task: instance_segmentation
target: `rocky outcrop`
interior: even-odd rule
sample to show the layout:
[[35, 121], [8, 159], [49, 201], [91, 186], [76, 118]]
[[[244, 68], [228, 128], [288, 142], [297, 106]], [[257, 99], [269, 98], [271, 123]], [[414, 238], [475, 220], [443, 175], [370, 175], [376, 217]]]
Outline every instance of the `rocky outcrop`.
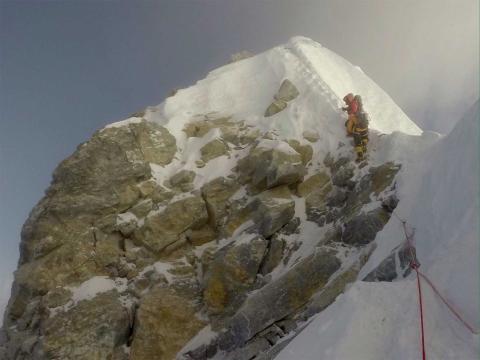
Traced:
[[248, 156], [240, 160], [238, 164], [238, 170], [240, 174], [240, 181], [243, 183], [251, 183], [255, 189], [260, 191], [280, 185], [296, 183], [302, 179], [305, 173], [305, 167], [302, 161], [302, 156], [285, 142], [281, 142], [270, 140], [262, 140], [256, 147], [251, 150]]
[[180, 192], [188, 192], [194, 189], [193, 183], [196, 175], [195, 171], [188, 170], [182, 170], [180, 171], [170, 178], [169, 183], [170, 186]]
[[246, 236], [238, 245], [234, 243], [218, 250], [205, 272], [203, 297], [209, 312], [216, 315], [220, 314], [224, 317], [229, 315], [240, 306], [244, 299], [247, 291], [252, 288], [254, 283], [267, 247], [267, 242], [264, 238], [257, 236]]
[[[328, 156], [323, 163], [310, 144], [320, 141], [316, 133], [305, 133], [300, 138], [282, 139], [273, 131], [264, 134], [244, 121], [213, 113], [195, 116], [183, 129], [180, 145], [164, 127], [142, 120], [148, 111], [135, 118], [99, 131], [58, 167], [46, 195], [32, 211], [22, 231], [21, 258], [0, 338], [0, 355], [7, 360], [34, 359], [173, 359], [181, 357], [206, 360], [220, 350], [233, 359], [267, 358], [276, 352], [294, 332], [299, 331], [298, 324], [329, 305], [357, 275], [373, 249], [375, 236], [385, 225], [398, 202], [393, 182], [400, 166], [390, 163], [358, 169], [348, 158]], [[403, 269], [408, 257], [398, 249], [365, 278], [371, 282], [392, 279], [397, 268]], [[276, 101], [291, 101], [299, 95], [292, 83], [285, 81], [275, 97]], [[221, 168], [215, 169], [216, 161], [231, 164], [222, 175]], [[184, 156], [189, 144], [194, 144], [195, 152], [190, 159]], [[96, 288], [98, 279], [110, 286]], [[221, 176], [208, 174], [212, 169]]]
[[81, 302], [71, 310], [58, 314], [47, 321], [45, 327], [45, 338], [43, 350], [46, 359], [100, 359], [105, 358], [127, 343], [130, 330], [131, 319], [128, 310], [123, 307], [116, 291], [104, 293], [100, 294], [91, 300], [85, 300]]
[[220, 133], [220, 138], [224, 140], [226, 143], [230, 143], [236, 146], [244, 146], [252, 143], [260, 136], [260, 132], [256, 129], [252, 129], [251, 126], [247, 125], [242, 121], [233, 120], [231, 117], [220, 117], [213, 114], [207, 114], [196, 120], [189, 122], [183, 130], [186, 133], [187, 137], [194, 137], [201, 138], [213, 130], [217, 129]]
[[283, 110], [287, 107], [287, 103], [295, 99], [299, 95], [299, 91], [291, 81], [287, 79], [285, 79], [280, 86], [279, 90], [277, 92], [274, 96], [274, 100], [269, 106], [265, 112], [264, 116], [269, 117], [274, 115]]
[[203, 186], [201, 190], [202, 191], [202, 195], [206, 203], [208, 213], [211, 225], [218, 228], [223, 224], [224, 219], [227, 215], [227, 211], [229, 199], [237, 192], [240, 186], [236, 181], [222, 177], [213, 180]]
[[193, 300], [184, 294], [180, 293], [169, 287], [158, 287], [147, 294], [140, 302], [135, 321], [135, 330], [133, 337], [129, 359], [136, 360], [165, 359], [175, 359], [176, 354], [184, 345], [191, 338], [204, 327], [205, 322], [196, 315], [198, 309]]
[[327, 196], [332, 190], [331, 178], [325, 172], [320, 172], [311, 176], [303, 182], [298, 185], [297, 190], [298, 195], [305, 198], [306, 212], [308, 221], [315, 222], [321, 226], [325, 223], [327, 212]]
[[207, 209], [204, 201], [201, 196], [189, 196], [187, 198], [170, 203], [164, 210], [149, 215], [145, 220], [144, 225], [138, 228], [134, 234], [134, 241], [159, 255], [166, 247], [184, 239], [184, 233], [190, 229], [198, 229], [207, 223], [208, 219]]
[[256, 334], [270, 325], [290, 314], [305, 304], [312, 295], [327, 282], [329, 278], [340, 266], [340, 262], [332, 252], [323, 250], [316, 252], [305, 259], [276, 281], [268, 284], [248, 299], [231, 320], [225, 332], [221, 334], [218, 340], [218, 345], [221, 350], [230, 351], [243, 345]]
[[267, 108], [264, 115], [266, 117], [270, 117], [280, 112], [286, 108], [287, 107], [287, 103], [286, 101], [278, 100], [274, 100]]
[[268, 190], [260, 194], [249, 206], [253, 213], [253, 220], [255, 224], [255, 229], [261, 234], [266, 237], [269, 237], [279, 230], [292, 219], [295, 213], [295, 205], [288, 187], [284, 186], [281, 186], [276, 188]]
[[342, 242], [353, 245], [364, 245], [369, 243], [374, 240], [377, 233], [382, 229], [389, 219], [389, 214], [381, 208], [369, 212], [357, 215], [345, 224], [345, 228], [342, 235]]
[[362, 280], [365, 281], [372, 282], [385, 281], [392, 281], [398, 278], [405, 277], [409, 275], [411, 271], [411, 263], [417, 261], [414, 248], [403, 245], [392, 250], [391, 254], [386, 258]]
[[206, 144], [200, 149], [201, 155], [201, 160], [205, 163], [209, 162], [211, 160], [221, 156], [226, 155], [229, 153], [229, 148], [227, 144], [223, 141], [219, 139], [216, 139]]

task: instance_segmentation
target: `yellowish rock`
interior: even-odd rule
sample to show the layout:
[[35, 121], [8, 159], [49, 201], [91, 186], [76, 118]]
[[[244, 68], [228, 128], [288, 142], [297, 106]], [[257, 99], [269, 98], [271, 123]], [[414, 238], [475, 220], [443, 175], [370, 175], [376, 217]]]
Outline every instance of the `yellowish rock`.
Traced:
[[221, 156], [223, 155], [227, 155], [229, 151], [229, 147], [221, 140], [219, 139], [215, 139], [203, 146], [200, 150], [201, 156], [201, 160], [205, 163], [206, 163], [211, 160]]
[[196, 314], [196, 309], [192, 301], [180, 295], [173, 289], [164, 287], [160, 287], [153, 290], [143, 298], [137, 313], [135, 334], [134, 335], [134, 340], [131, 346], [130, 360], [150, 360], [155, 359], [170, 360], [174, 360], [177, 354], [191, 338], [197, 334], [205, 325], [204, 321], [199, 319]]
[[297, 192], [300, 197], [305, 197], [314, 191], [320, 190], [331, 181], [329, 175], [323, 172], [320, 172], [311, 176], [298, 185]]
[[208, 219], [208, 215], [205, 203], [201, 196], [191, 196], [184, 199], [171, 203], [162, 211], [146, 218], [144, 226], [134, 232], [134, 237], [137, 242], [154, 252], [158, 254], [169, 245], [181, 240], [181, 234], [190, 229], [198, 229], [205, 225]]

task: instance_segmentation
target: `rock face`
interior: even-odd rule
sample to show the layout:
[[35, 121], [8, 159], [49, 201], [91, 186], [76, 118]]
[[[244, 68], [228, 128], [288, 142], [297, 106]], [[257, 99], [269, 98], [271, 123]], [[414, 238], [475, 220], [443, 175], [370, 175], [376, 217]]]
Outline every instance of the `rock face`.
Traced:
[[201, 160], [205, 163], [220, 156], [228, 154], [229, 150], [228, 146], [222, 141], [218, 139], [216, 139], [212, 141], [203, 146], [200, 150], [202, 157], [201, 155]]
[[262, 140], [250, 153], [250, 154], [239, 162], [238, 167], [243, 182], [251, 182], [254, 187], [259, 190], [265, 190], [280, 185], [296, 183], [302, 179], [305, 173], [305, 168], [302, 162], [302, 156], [287, 144], [283, 143], [281, 147], [271, 147], [276, 145], [276, 141]]
[[[416, 262], [415, 250], [404, 245], [393, 250], [391, 254], [386, 258], [362, 280], [365, 281], [372, 282], [381, 281], [392, 281], [400, 277], [406, 277], [411, 271], [410, 265], [412, 261]], [[400, 270], [400, 275], [398, 272]]]
[[287, 103], [295, 99], [299, 95], [299, 91], [291, 81], [287, 79], [285, 79], [280, 86], [279, 90], [277, 92], [274, 96], [274, 100], [269, 106], [266, 110], [264, 116], [269, 117], [274, 115], [283, 110], [287, 107]]
[[324, 225], [327, 212], [327, 195], [332, 191], [332, 186], [330, 178], [326, 173], [320, 172], [310, 177], [298, 185], [297, 191], [300, 196], [305, 197], [307, 219], [320, 225]]
[[199, 196], [192, 196], [169, 204], [164, 210], [149, 216], [145, 220], [144, 225], [137, 230], [134, 235], [134, 239], [151, 251], [155, 253], [159, 253], [168, 246], [176, 242], [181, 240], [181, 235], [189, 229], [198, 229], [207, 223], [208, 219], [207, 209], [204, 200]]
[[236, 192], [241, 186], [233, 180], [222, 177], [213, 180], [202, 187], [202, 195], [205, 200], [211, 224], [214, 227], [218, 227], [222, 225], [222, 221], [227, 214], [228, 201]]
[[253, 218], [259, 233], [266, 237], [269, 237], [279, 230], [293, 218], [295, 211], [295, 205], [287, 186], [281, 186], [261, 193], [249, 206], [252, 210], [253, 214]]
[[178, 351], [183, 347], [185, 343], [204, 327], [205, 323], [200, 319], [196, 315], [197, 310], [191, 300], [175, 291], [171, 289], [159, 287], [154, 289], [142, 299], [139, 309], [137, 313], [135, 331], [129, 359], [135, 360], [164, 359], [174, 359]]
[[270, 283], [250, 297], [231, 320], [226, 332], [219, 337], [219, 348], [228, 351], [244, 345], [247, 340], [276, 321], [292, 313], [306, 303], [312, 294], [327, 282], [329, 277], [340, 267], [340, 262], [333, 253], [326, 251], [319, 251], [306, 258], [295, 267], [275, 282]]
[[44, 356], [50, 359], [105, 359], [114, 351], [128, 340], [130, 325], [129, 313], [122, 307], [117, 291], [97, 295], [93, 300], [83, 301], [70, 311], [59, 314], [47, 321], [45, 329]]
[[[375, 246], [374, 238], [388, 221], [399, 200], [395, 196], [395, 177], [400, 167], [390, 162], [360, 169], [347, 158], [319, 153], [316, 144], [322, 141], [317, 133], [305, 132], [296, 138], [281, 138], [273, 131], [263, 133], [248, 122], [223, 114], [194, 115], [184, 126], [182, 135], [176, 140], [165, 127], [142, 119], [150, 113], [148, 109], [126, 122], [115, 124], [98, 132], [55, 170], [52, 182], [44, 197], [33, 209], [22, 231], [21, 256], [0, 338], [0, 358], [8, 360], [47, 359], [78, 360], [209, 359], [222, 351], [226, 359], [269, 359], [299, 329], [298, 324], [328, 306], [356, 276]], [[383, 281], [406, 275], [410, 257], [401, 249], [397, 249], [366, 277], [366, 281]], [[300, 94], [292, 83], [285, 79], [274, 98], [281, 108]]]
[[247, 242], [238, 245], [232, 244], [221, 249], [216, 253], [205, 274], [203, 298], [210, 313], [225, 315], [239, 307], [243, 301], [246, 292], [254, 283], [267, 247], [267, 241], [261, 237], [254, 237]]
[[364, 245], [369, 243], [374, 240], [377, 232], [381, 230], [388, 220], [389, 216], [387, 212], [381, 208], [365, 214], [361, 214], [355, 217], [346, 224], [342, 236], [342, 241], [348, 244], [359, 245]]

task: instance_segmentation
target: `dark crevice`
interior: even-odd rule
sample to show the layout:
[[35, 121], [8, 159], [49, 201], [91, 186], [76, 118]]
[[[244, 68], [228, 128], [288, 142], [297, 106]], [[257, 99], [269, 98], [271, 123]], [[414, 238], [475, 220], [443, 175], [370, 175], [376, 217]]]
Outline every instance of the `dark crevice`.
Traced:
[[126, 237], [119, 231], [115, 231], [111, 233], [114, 234], [118, 234], [120, 238], [120, 239], [118, 242], [119, 249], [124, 253], [122, 256], [125, 256], [126, 248]]
[[96, 247], [98, 242], [98, 239], [96, 233], [96, 228], [93, 224], [93, 222], [91, 225], [92, 229], [93, 245], [94, 252], [96, 251]]
[[135, 333], [136, 320], [136, 316], [137, 306], [133, 306], [130, 310], [127, 310], [129, 317], [129, 328], [127, 334], [127, 344], [126, 342], [127, 347], [130, 347], [133, 342]]
[[267, 241], [267, 245], [262, 259], [258, 267], [257, 271], [257, 275], [259, 275], [264, 276], [263, 271], [271, 249], [272, 239], [273, 235], [265, 238]]
[[205, 204], [205, 206], [207, 213], [208, 216], [207, 223], [208, 224], [217, 232], [217, 227], [215, 221], [214, 211], [211, 206], [208, 202], [206, 196], [203, 191], [200, 191], [200, 195], [202, 199]]
[[275, 342], [268, 337], [264, 337], [271, 347], [273, 347], [275, 344]]

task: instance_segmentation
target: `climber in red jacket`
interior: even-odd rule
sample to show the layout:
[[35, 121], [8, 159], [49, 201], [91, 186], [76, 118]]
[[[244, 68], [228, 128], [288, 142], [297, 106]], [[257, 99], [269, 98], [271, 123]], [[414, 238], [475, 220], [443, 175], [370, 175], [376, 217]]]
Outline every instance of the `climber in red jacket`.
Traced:
[[348, 119], [345, 124], [347, 133], [347, 136], [352, 136], [355, 123], [356, 123], [356, 116], [359, 109], [359, 105], [357, 101], [352, 93], [348, 93], [343, 99], [343, 100], [347, 106], [342, 108], [343, 111], [347, 111], [348, 117]]

